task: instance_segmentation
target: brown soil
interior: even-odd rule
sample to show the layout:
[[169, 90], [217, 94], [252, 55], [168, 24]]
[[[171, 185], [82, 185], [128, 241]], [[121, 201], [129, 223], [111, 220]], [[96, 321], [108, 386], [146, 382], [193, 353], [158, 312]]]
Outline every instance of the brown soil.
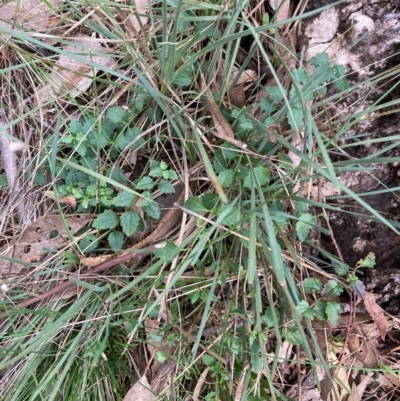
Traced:
[[[303, 31], [303, 42], [308, 44], [307, 52], [310, 57], [324, 50], [330, 53], [330, 59], [346, 66], [351, 84], [359, 83], [397, 66], [399, 62], [400, 38], [400, 18], [398, 1], [359, 0], [345, 2], [324, 12], [320, 15], [306, 20]], [[400, 309], [399, 303], [396, 298], [400, 290], [397, 277], [400, 277], [400, 236], [392, 229], [371, 218], [357, 216], [357, 214], [370, 215], [365, 209], [352, 201], [327, 196], [326, 203], [339, 203], [343, 213], [329, 212], [330, 222], [336, 240], [346, 263], [352, 267], [370, 252], [375, 254], [377, 263], [375, 268], [366, 272], [363, 280], [369, 290], [377, 294], [382, 306], [395, 310]], [[339, 175], [340, 181], [353, 191], [362, 195], [363, 200], [389, 220], [396, 229], [400, 230], [400, 198], [396, 190], [378, 194], [374, 192], [385, 189], [399, 187], [400, 181], [399, 162], [370, 165], [371, 171], [346, 172]], [[385, 97], [384, 102], [396, 99], [400, 96], [400, 86], [396, 86], [397, 77], [383, 80], [373, 87], [362, 87], [358, 91], [330, 109], [332, 115], [344, 110], [349, 115], [354, 111], [358, 101], [363, 100], [362, 107], [366, 108], [374, 104], [383, 94], [392, 89]], [[351, 136], [368, 133], [366, 139], [382, 138], [394, 135], [398, 132], [398, 114], [389, 114], [391, 108], [385, 108], [383, 115], [376, 114], [375, 118], [356, 125], [349, 134], [347, 141], [351, 141]], [[367, 157], [386, 148], [380, 157], [400, 157], [400, 149], [398, 144], [388, 141], [384, 141], [365, 146], [350, 147], [347, 154], [358, 159]], [[328, 0], [310, 0], [306, 12], [333, 3]], [[330, 238], [321, 238], [321, 246], [335, 254], [335, 249]]]

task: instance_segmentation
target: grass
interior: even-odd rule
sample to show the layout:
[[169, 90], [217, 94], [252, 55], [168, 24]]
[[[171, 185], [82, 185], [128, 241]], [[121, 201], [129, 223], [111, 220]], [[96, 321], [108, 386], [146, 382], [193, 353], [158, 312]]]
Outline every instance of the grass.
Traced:
[[[328, 211], [341, 211], [338, 199], [349, 199], [364, 208], [349, 212], [386, 225], [398, 234], [399, 224], [382, 215], [338, 180], [339, 172], [369, 170], [372, 177], [378, 166], [398, 160], [384, 155], [400, 143], [397, 135], [384, 138], [384, 147], [361, 159], [352, 156], [358, 147], [383, 141], [350, 134], [353, 127], [380, 114], [398, 112], [398, 100], [389, 100], [399, 70], [389, 71], [344, 88], [324, 91], [324, 75], [332, 64], [326, 60], [319, 72], [307, 75], [307, 84], [294, 75], [290, 62], [299, 63], [295, 50], [282, 43], [278, 27], [290, 27], [293, 33], [305, 17], [318, 14], [321, 10], [296, 15], [282, 22], [262, 20], [267, 11], [247, 5], [179, 0], [174, 3], [154, 3], [149, 10], [145, 29], [122, 23], [136, 8], [126, 3], [68, 1], [48, 33], [50, 41], [2, 22], [1, 62], [3, 106], [13, 141], [24, 141], [30, 128], [34, 131], [23, 157], [23, 188], [18, 196], [24, 215], [2, 214], [4, 244], [44, 213], [66, 216], [74, 209], [64, 203], [64, 195], [72, 195], [81, 210], [99, 216], [108, 209], [119, 216], [125, 211], [101, 196], [102, 187], [110, 190], [110, 200], [122, 192], [148, 200], [147, 216], [151, 217], [158, 186], [143, 188], [139, 183], [151, 176], [151, 161], [163, 162], [179, 176], [170, 182], [194, 183], [179, 234], [165, 247], [142, 261], [138, 266], [121, 266], [88, 282], [79, 279], [80, 259], [109, 253], [110, 233], [128, 230], [123, 224], [87, 228], [79, 233], [82, 242], [73, 241], [75, 233], [69, 232], [68, 244], [61, 250], [51, 249], [21, 275], [2, 269], [3, 283], [1, 334], [0, 389], [3, 400], [121, 400], [134, 384], [145, 375], [155, 398], [164, 399], [289, 400], [288, 389], [300, 380], [300, 370], [314, 376], [316, 388], [328, 388], [336, 399], [346, 385], [334, 369], [338, 364], [328, 360], [308, 313], [332, 322], [339, 318], [334, 297], [305, 293], [303, 280], [314, 277], [335, 280], [351, 294], [347, 271], [341, 276], [332, 267], [345, 265], [338, 255], [322, 250], [308, 235], [312, 229], [331, 237], [330, 228], [311, 214], [312, 206], [328, 219]], [[273, 102], [263, 104], [264, 113], [255, 114], [266, 81], [260, 75], [248, 86], [244, 107], [230, 106], [225, 96], [246, 73], [251, 58], [261, 67], [268, 66], [276, 81]], [[91, 86], [74, 97], [73, 88], [55, 89], [40, 102], [35, 97], [45, 89], [61, 55], [91, 67], [78, 73], [87, 77]], [[28, 309], [17, 309], [13, 305], [70, 277], [77, 285], [78, 293], [37, 303]], [[74, 51], [64, 49], [78, 33], [93, 34], [105, 50], [99, 56], [112, 58], [112, 67], [84, 56], [97, 53], [83, 45]], [[212, 95], [226, 121], [232, 126], [236, 140], [247, 145], [246, 149], [214, 135], [219, 117], [206, 107]], [[304, 187], [322, 180], [331, 183], [342, 192], [322, 199], [312, 198]], [[355, 92], [366, 95], [342, 115], [329, 115], [328, 109]], [[72, 147], [64, 143], [75, 118], [85, 124]], [[375, 89], [385, 85], [381, 98], [364, 108]], [[96, 189], [90, 196], [80, 192], [83, 180]], [[23, 44], [49, 51], [50, 57], [26, 50]], [[303, 147], [293, 145], [292, 140], [298, 132], [304, 132]], [[250, 52], [243, 62], [236, 62], [241, 47]], [[126, 237], [115, 234], [124, 250], [129, 245]], [[327, 379], [319, 383], [317, 372], [321, 367]], [[45, 191], [54, 191], [55, 201], [42, 196]], [[288, 152], [298, 156], [300, 163], [294, 166]], [[87, 209], [81, 207], [85, 196], [93, 203]], [[210, 327], [216, 328], [213, 336], [201, 335]], [[129, 137], [132, 128], [140, 129], [139, 136]], [[11, 191], [3, 190], [2, 207]], [[109, 117], [110, 109], [125, 115]], [[299, 310], [302, 300], [309, 306]], [[376, 193], [397, 190], [391, 187]], [[297, 366], [297, 377], [290, 376]]]

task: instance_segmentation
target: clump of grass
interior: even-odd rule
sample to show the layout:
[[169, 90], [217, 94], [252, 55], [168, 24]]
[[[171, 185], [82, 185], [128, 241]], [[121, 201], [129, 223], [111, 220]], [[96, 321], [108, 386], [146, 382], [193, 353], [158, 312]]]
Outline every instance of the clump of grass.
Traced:
[[[397, 232], [397, 224], [386, 219], [338, 181], [338, 173], [394, 161], [377, 153], [361, 160], [347, 158], [331, 162], [330, 151], [347, 155], [347, 148], [363, 145], [363, 137], [340, 143], [354, 123], [383, 107], [382, 101], [361, 112], [355, 112], [345, 120], [331, 119], [329, 129], [317, 122], [326, 115], [326, 105], [359, 89], [347, 86], [345, 71], [321, 54], [313, 62], [313, 74], [297, 64], [284, 75], [289, 86], [277, 72], [287, 64], [287, 55], [274, 35], [286, 23], [301, 21], [306, 15], [297, 15], [285, 22], [266, 21], [262, 13], [259, 27], [246, 17], [252, 10], [209, 3], [190, 4], [180, 0], [177, 5], [155, 4], [149, 9], [150, 27], [131, 39], [119, 21], [133, 8], [128, 5], [104, 3], [97, 9], [88, 9], [86, 2], [63, 5], [71, 28], [76, 22], [109, 45], [118, 65], [112, 71], [106, 68], [93, 78], [89, 91], [75, 98], [64, 92], [31, 110], [29, 97], [45, 84], [52, 65], [39, 56], [13, 46], [13, 52], [25, 61], [15, 67], [30, 89], [26, 95], [2, 73], [3, 81], [12, 94], [9, 99], [21, 105], [23, 117], [12, 114], [10, 125], [22, 139], [28, 124], [38, 133], [29, 141], [30, 152], [24, 168], [24, 180], [36, 191], [53, 190], [56, 203], [44, 199], [37, 204], [37, 195], [25, 193], [24, 205], [35, 205], [35, 214], [42, 214], [44, 208], [61, 215], [72, 211], [61, 203], [66, 195], [74, 196], [79, 211], [96, 212], [99, 232], [88, 231], [78, 247], [59, 252], [56, 262], [44, 259], [24, 277], [3, 282], [11, 289], [3, 296], [2, 309], [7, 317], [1, 321], [2, 357], [0, 387], [4, 400], [65, 399], [120, 400], [144, 373], [152, 382], [150, 342], [160, 345], [154, 356], [160, 362], [175, 362], [173, 386], [165, 386], [158, 398], [187, 399], [193, 392], [207, 368], [207, 379], [199, 390], [203, 399], [284, 399], [289, 382], [283, 373], [285, 361], [301, 364], [314, 373], [317, 387], [316, 367], [321, 365], [330, 381], [332, 377], [311, 325], [313, 317], [335, 323], [339, 313], [335, 288], [351, 290], [351, 285], [340, 279], [321, 296], [322, 284], [312, 276], [332, 277], [319, 266], [333, 265], [345, 268], [339, 256], [322, 250], [308, 237], [312, 228], [330, 236], [329, 226], [320, 226], [310, 207], [338, 209], [336, 205], [310, 198], [301, 188], [322, 178], [332, 183], [370, 212], [368, 218], [384, 223]], [[70, 276], [70, 271], [78, 269], [81, 252], [101, 254], [105, 248], [124, 249], [127, 237], [144, 227], [141, 216], [131, 208], [140, 197], [148, 202], [140, 205], [150, 218], [160, 219], [153, 190], [169, 193], [178, 179], [188, 182], [190, 169], [197, 188], [186, 202], [187, 235], [182, 231], [176, 244], [170, 242], [132, 270], [127, 266], [119, 266], [115, 271], [87, 282], [72, 274], [78, 293], [39, 303], [31, 310], [13, 309], [13, 304]], [[246, 91], [247, 103], [240, 108], [230, 105], [225, 98], [253, 60], [271, 70], [277, 84], [267, 87], [259, 74]], [[218, 102], [223, 118], [231, 125], [236, 139], [247, 145], [246, 149], [214, 136], [215, 126], [206, 107], [208, 95]], [[13, 37], [50, 49], [55, 60], [64, 50], [8, 28]], [[238, 62], [239, 49], [244, 46], [250, 51], [244, 61]], [[148, 321], [163, 320], [157, 331], [149, 331]], [[366, 85], [376, 85], [387, 76], [367, 79]], [[302, 147], [293, 145], [293, 137], [302, 134]], [[205, 328], [215, 327], [214, 337], [204, 336]], [[293, 350], [282, 358], [282, 346]], [[261, 118], [254, 117], [258, 99]], [[289, 49], [291, 58], [296, 61], [295, 49]]]

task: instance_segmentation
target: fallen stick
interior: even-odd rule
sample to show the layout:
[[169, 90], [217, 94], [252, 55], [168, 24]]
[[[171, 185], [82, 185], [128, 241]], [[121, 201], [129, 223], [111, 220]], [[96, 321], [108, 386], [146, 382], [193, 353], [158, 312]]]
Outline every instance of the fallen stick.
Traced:
[[[108, 260], [90, 269], [86, 269], [85, 271], [74, 277], [81, 280], [92, 278], [93, 274], [98, 274], [103, 272], [122, 263], [133, 261], [137, 263], [145, 256], [151, 253], [154, 249], [158, 248], [158, 246], [153, 245], [140, 252], [134, 253], [127, 253]], [[27, 307], [37, 302], [45, 300], [55, 295], [59, 294], [76, 285], [76, 283], [74, 283], [69, 280], [65, 280], [39, 295], [31, 297], [26, 300], [19, 303], [14, 306], [18, 309]], [[0, 317], [4, 317], [6, 313], [2, 313]]]

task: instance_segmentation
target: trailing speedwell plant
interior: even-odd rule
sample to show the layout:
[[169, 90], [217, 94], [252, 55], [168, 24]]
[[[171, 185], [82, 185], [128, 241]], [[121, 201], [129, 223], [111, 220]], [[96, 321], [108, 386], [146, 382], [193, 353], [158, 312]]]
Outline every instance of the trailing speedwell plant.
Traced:
[[[125, 239], [139, 231], [143, 231], [145, 226], [141, 216], [133, 208], [140, 200], [140, 207], [143, 212], [143, 217], [158, 220], [160, 216], [160, 208], [153, 198], [153, 192], [156, 188], [162, 194], [174, 193], [175, 189], [171, 182], [177, 179], [177, 174], [163, 161], [150, 160], [147, 167], [147, 174], [131, 182], [122, 168], [115, 164], [122, 151], [127, 150], [137, 153], [143, 147], [144, 141], [141, 137], [141, 130], [132, 124], [134, 114], [141, 110], [142, 105], [137, 102], [132, 112], [125, 108], [116, 106], [108, 109], [103, 119], [87, 115], [81, 120], [74, 118], [68, 126], [67, 131], [60, 139], [56, 151], [60, 161], [55, 164], [55, 173], [57, 177], [56, 194], [61, 202], [76, 203], [76, 213], [98, 213], [91, 226], [102, 232], [108, 230], [107, 240], [111, 249], [115, 251], [121, 250]], [[99, 245], [99, 237], [89, 233], [78, 245], [85, 253], [94, 251]], [[49, 174], [49, 163], [39, 160], [41, 168], [35, 171], [35, 180], [38, 185], [44, 185], [46, 174]], [[120, 191], [110, 184], [110, 180], [130, 187], [132, 192]], [[108, 167], [102, 167], [104, 159], [108, 161]], [[49, 158], [43, 152], [38, 158]], [[69, 164], [63, 163], [62, 158], [68, 158]], [[85, 172], [75, 166], [81, 166], [89, 172]], [[102, 180], [99, 176], [108, 178], [108, 181]], [[126, 162], [128, 168], [135, 168]], [[93, 170], [98, 174], [92, 175]]]

